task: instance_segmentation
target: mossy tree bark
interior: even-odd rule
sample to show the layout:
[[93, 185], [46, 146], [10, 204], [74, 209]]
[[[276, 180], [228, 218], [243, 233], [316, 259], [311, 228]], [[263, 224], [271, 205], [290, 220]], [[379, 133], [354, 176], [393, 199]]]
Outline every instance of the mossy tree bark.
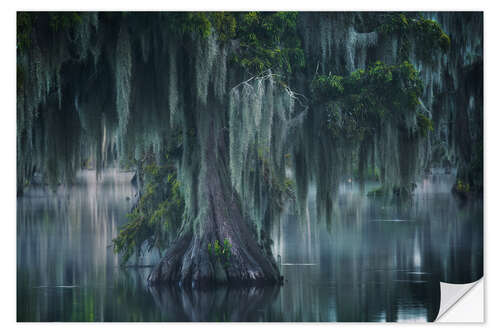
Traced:
[[[215, 284], [250, 285], [276, 284], [280, 282], [280, 274], [275, 261], [269, 250], [259, 242], [255, 226], [244, 215], [239, 195], [232, 186], [229, 165], [229, 138], [224, 103], [210, 93], [206, 103], [197, 100], [195, 93], [191, 91], [193, 98], [187, 93], [184, 102], [187, 107], [183, 113], [183, 155], [180, 172], [186, 192], [187, 211], [184, 222], [174, 244], [169, 248], [161, 261], [148, 277], [149, 284], [181, 284], [186, 286], [203, 287]], [[226, 239], [229, 243], [231, 253], [228, 260], [222, 260], [213, 251], [209, 252], [209, 244], [213, 245], [217, 240], [221, 245]]]
[[[230, 184], [227, 162], [227, 146], [223, 135], [214, 135], [214, 121], [211, 121], [206, 149], [202, 149], [206, 177], [200, 175], [198, 190], [204, 198], [206, 207], [196, 224], [186, 222], [173, 246], [169, 249], [159, 265], [154, 269], [149, 277], [149, 281], [153, 284], [166, 283], [180, 283], [184, 285], [203, 286], [216, 283], [247, 284], [266, 284], [279, 282], [279, 272], [273, 258], [267, 255], [257, 242], [256, 234], [243, 216], [238, 196], [232, 188]], [[231, 245], [231, 254], [227, 264], [223, 264], [214, 253], [210, 253], [208, 247], [217, 240], [222, 244], [226, 238]]]

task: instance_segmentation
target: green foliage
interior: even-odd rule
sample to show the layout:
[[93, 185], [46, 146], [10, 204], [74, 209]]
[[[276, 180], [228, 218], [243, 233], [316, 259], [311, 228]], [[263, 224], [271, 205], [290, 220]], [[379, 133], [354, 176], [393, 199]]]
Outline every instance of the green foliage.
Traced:
[[210, 255], [215, 257], [225, 268], [229, 267], [230, 264], [231, 252], [232, 245], [226, 237], [221, 245], [218, 240], [216, 240], [212, 243], [208, 242], [208, 251]]
[[271, 68], [275, 71], [285, 74], [289, 74], [298, 68], [303, 68], [305, 64], [304, 54], [297, 31], [297, 12], [249, 12], [237, 14], [237, 22], [236, 37], [240, 42], [240, 48], [236, 55], [233, 57], [233, 61], [243, 67], [249, 72], [253, 74], [257, 74]]
[[294, 68], [303, 68], [305, 64], [304, 55], [296, 28], [298, 12], [178, 12], [166, 14], [168, 27], [171, 32], [180, 36], [189, 33], [193, 33], [204, 38], [208, 37], [213, 30], [217, 35], [219, 42], [223, 43], [236, 38], [239, 42], [239, 47], [232, 58], [233, 62], [239, 65], [252, 74], [258, 74], [270, 68], [277, 72], [291, 74]]
[[142, 254], [143, 244], [148, 252], [156, 248], [161, 252], [167, 247], [169, 240], [169, 236], [175, 234], [181, 222], [184, 209], [184, 201], [179, 182], [176, 177], [176, 172], [174, 168], [167, 166], [159, 166], [154, 163], [149, 163], [144, 168], [145, 185], [141, 196], [136, 206], [127, 217], [129, 221], [120, 231], [118, 236], [113, 240], [115, 252], [122, 254], [122, 263], [126, 264], [134, 253], [138, 259]]
[[408, 19], [406, 15], [402, 13], [394, 13], [388, 15], [382, 24], [377, 27], [378, 31], [383, 34], [400, 33], [407, 32], [410, 28], [410, 24], [408, 23], [413, 21], [413, 19]]
[[230, 39], [233, 39], [236, 35], [236, 30], [237, 24], [235, 15], [231, 13], [227, 12], [215, 12], [210, 14], [210, 19], [220, 41], [224, 42]]
[[294, 197], [294, 191], [295, 193], [294, 187], [295, 189], [295, 184], [292, 178], [285, 178], [285, 180], [283, 184], [283, 188], [282, 191], [286, 193], [290, 198]]
[[431, 62], [434, 54], [448, 51], [450, 47], [451, 41], [449, 37], [442, 29], [436, 21], [424, 18], [420, 15], [416, 17], [409, 17], [410, 14], [394, 13], [387, 16], [383, 23], [376, 28], [382, 35], [395, 35], [399, 37], [399, 46], [398, 55], [400, 60], [408, 60], [409, 56], [409, 39], [411, 35], [415, 39], [416, 53], [417, 57], [427, 62]]
[[455, 190], [460, 193], [466, 193], [470, 191], [470, 184], [469, 184], [465, 182], [460, 179], [458, 179], [455, 188]]
[[262, 179], [265, 183], [270, 192], [271, 204], [278, 208], [283, 208], [285, 203], [287, 199], [293, 199], [295, 196], [295, 183], [291, 178], [287, 178], [283, 179], [276, 174], [274, 170], [270, 165], [270, 162], [264, 156], [264, 152], [259, 148], [257, 156], [260, 164], [262, 175]]
[[419, 125], [422, 131], [432, 128], [432, 124], [430, 120], [416, 111], [421, 96], [423, 92], [423, 83], [416, 68], [406, 61], [398, 65], [386, 65], [380, 62], [373, 63], [366, 71], [361, 69], [353, 72], [348, 77], [343, 77], [335, 75], [326, 75], [317, 76], [311, 84], [311, 92], [315, 103], [324, 105], [327, 115], [327, 125], [334, 136], [340, 136], [351, 139], [362, 140], [367, 132], [372, 133], [383, 120], [401, 120], [409, 113], [416, 113]]
[[317, 100], [321, 99], [326, 96], [330, 99], [335, 99], [343, 95], [344, 91], [343, 83], [344, 79], [342, 76], [332, 75], [320, 75], [315, 78], [312, 82], [312, 90], [313, 98]]
[[421, 113], [417, 113], [417, 124], [421, 135], [424, 135], [430, 131], [433, 131], [433, 126], [432, 119], [431, 121], [428, 117]]
[[[297, 30], [297, 12], [172, 12], [164, 14], [166, 26], [170, 33], [180, 36], [187, 34], [193, 34], [202, 38], [207, 38], [212, 32], [216, 33], [219, 42], [223, 43], [233, 39], [239, 40], [239, 47], [232, 58], [233, 62], [244, 68], [248, 72], [254, 75], [269, 69], [286, 74], [292, 73], [295, 68], [303, 68], [305, 64], [305, 58]], [[82, 19], [79, 13], [73, 12], [58, 12], [49, 14], [49, 26], [52, 31], [56, 32], [71, 28], [80, 23]], [[18, 48], [23, 49], [30, 46], [30, 35], [35, 15], [30, 13], [18, 13]], [[122, 16], [127, 16], [124, 12]]]
[[218, 37], [219, 41], [224, 42], [235, 37], [236, 33], [236, 27], [237, 23], [235, 14], [230, 12], [174, 12], [165, 14], [167, 18], [167, 25], [170, 31], [179, 36], [192, 33], [206, 39], [212, 32], [213, 29]]
[[[41, 17], [41, 21], [48, 21], [48, 31], [57, 32], [64, 31], [74, 27], [82, 22], [82, 18], [80, 14], [76, 12], [58, 12], [48, 13], [26, 12], [17, 12], [16, 18], [17, 18], [16, 26], [17, 30], [16, 36], [17, 42], [17, 49], [22, 52], [29, 48], [31, 44], [32, 33], [36, 23], [37, 23]], [[47, 24], [42, 26], [37, 25], [37, 28], [47, 28]], [[48, 18], [48, 20], [44, 20]]]
[[415, 31], [417, 39], [417, 43], [423, 43], [422, 48], [426, 48], [428, 47], [433, 49], [437, 47], [441, 48], [442, 51], [447, 51], [450, 47], [451, 42], [449, 36], [442, 30], [440, 26], [435, 20], [425, 19], [421, 17], [417, 20], [412, 20], [411, 28]]
[[205, 38], [209, 36], [211, 32], [212, 25], [209, 19], [209, 12], [173, 12], [171, 13], [167, 13], [167, 22], [169, 30], [174, 33], [180, 36], [187, 33], [194, 33], [199, 35]]
[[66, 30], [72, 28], [83, 21], [79, 13], [75, 12], [58, 12], [50, 14], [49, 25], [52, 31], [57, 32]]
[[17, 18], [16, 22], [17, 34], [16, 33], [17, 39], [17, 47], [19, 51], [23, 51], [30, 47], [31, 43], [31, 34], [35, 18], [35, 14], [31, 12], [17, 12], [16, 18]]

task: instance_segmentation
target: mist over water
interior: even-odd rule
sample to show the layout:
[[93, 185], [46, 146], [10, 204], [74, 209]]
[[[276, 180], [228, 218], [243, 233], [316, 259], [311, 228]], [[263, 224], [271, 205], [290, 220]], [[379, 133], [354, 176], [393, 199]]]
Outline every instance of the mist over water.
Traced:
[[[151, 268], [119, 268], [119, 256], [113, 253], [112, 240], [127, 221], [126, 216], [132, 206], [136, 189], [130, 184], [131, 174], [107, 170], [97, 182], [94, 172], [86, 171], [79, 175], [75, 185], [57, 189], [55, 193], [47, 189], [35, 188], [17, 199], [17, 308], [19, 321], [433, 321], [439, 311], [440, 297], [439, 281], [451, 283], [469, 283], [483, 276], [483, 228], [482, 201], [459, 202], [449, 193], [454, 176], [435, 172], [418, 185], [413, 201], [369, 198], [350, 183], [341, 185], [333, 209], [335, 216], [330, 226], [316, 224], [314, 188], [309, 191], [308, 219], [301, 222], [293, 207], [288, 207], [273, 232], [273, 246], [284, 280], [283, 287], [253, 288], [219, 288], [208, 291], [183, 290], [177, 287], [149, 288], [145, 282]], [[158, 261], [156, 253], [140, 262], [147, 265]], [[366, 192], [378, 184], [366, 184]]]

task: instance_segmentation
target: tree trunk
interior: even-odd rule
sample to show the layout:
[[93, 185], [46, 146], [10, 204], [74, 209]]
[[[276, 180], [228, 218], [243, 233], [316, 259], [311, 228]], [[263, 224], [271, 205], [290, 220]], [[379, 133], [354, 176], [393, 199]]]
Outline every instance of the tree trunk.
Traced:
[[[229, 148], [229, 139], [222, 121], [213, 108], [207, 108], [191, 117], [196, 119], [197, 139], [190, 143], [189, 138], [185, 137], [185, 154], [189, 154], [186, 158], [193, 164], [200, 163], [198, 168], [194, 167], [192, 173], [192, 184], [183, 184], [196, 193], [191, 201], [191, 205], [196, 205], [196, 222], [185, 221], [177, 238], [157, 267], [152, 271], [148, 279], [150, 284], [181, 284], [185, 286], [204, 287], [215, 284], [252, 285], [277, 284], [282, 280], [273, 256], [257, 241], [257, 233], [251, 222], [247, 221], [244, 216], [239, 196], [231, 185], [228, 156]], [[214, 251], [209, 252], [209, 243], [212, 247], [216, 241], [223, 245], [224, 240], [229, 240], [231, 255], [227, 261], [215, 255]], [[185, 124], [190, 122], [185, 118]]]

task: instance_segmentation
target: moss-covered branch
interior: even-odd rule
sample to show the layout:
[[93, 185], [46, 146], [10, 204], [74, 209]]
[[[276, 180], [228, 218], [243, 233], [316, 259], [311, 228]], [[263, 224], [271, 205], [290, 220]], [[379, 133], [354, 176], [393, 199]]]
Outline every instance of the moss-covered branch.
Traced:
[[120, 231], [118, 235], [113, 241], [115, 252], [122, 254], [122, 264], [126, 264], [133, 255], [138, 259], [143, 255], [144, 250], [148, 252], [156, 248], [160, 253], [169, 245], [169, 241], [174, 238], [181, 223], [184, 210], [184, 200], [177, 177], [177, 171], [171, 166], [160, 166], [150, 160], [144, 167], [144, 188], [140, 197], [136, 205], [128, 216], [128, 222]]

